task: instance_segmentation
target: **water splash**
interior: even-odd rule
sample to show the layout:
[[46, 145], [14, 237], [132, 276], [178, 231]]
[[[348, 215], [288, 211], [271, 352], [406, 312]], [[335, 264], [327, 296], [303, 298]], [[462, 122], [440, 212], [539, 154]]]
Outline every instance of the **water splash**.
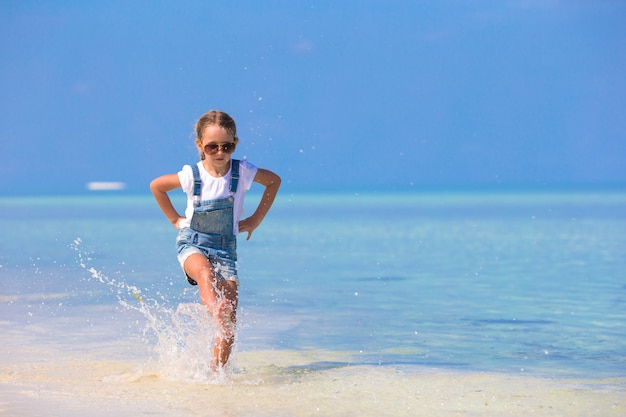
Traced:
[[160, 293], [158, 299], [145, 293], [138, 287], [109, 277], [89, 264], [92, 259], [82, 247], [82, 239], [76, 238], [70, 246], [77, 252], [79, 266], [90, 273], [89, 279], [97, 280], [114, 294], [119, 304], [126, 310], [138, 312], [145, 318], [146, 322], [142, 332], [142, 339], [150, 346], [154, 356], [136, 372], [131, 375], [126, 375], [123, 379], [134, 380], [155, 376], [170, 380], [214, 384], [226, 383], [233, 370], [229, 366], [215, 370], [210, 368], [213, 357], [213, 342], [219, 331], [218, 326], [206, 307], [199, 303], [173, 303]]

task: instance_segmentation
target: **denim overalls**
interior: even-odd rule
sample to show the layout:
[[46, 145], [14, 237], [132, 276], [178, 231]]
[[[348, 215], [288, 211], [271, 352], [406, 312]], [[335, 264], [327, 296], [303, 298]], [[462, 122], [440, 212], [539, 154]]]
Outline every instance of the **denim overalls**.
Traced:
[[[180, 229], [176, 242], [179, 259], [183, 263], [180, 256], [195, 253], [201, 253], [210, 260], [219, 278], [222, 271], [230, 278], [220, 277], [224, 279], [229, 279], [237, 281], [236, 263], [237, 259], [236, 248], [236, 237], [234, 233], [234, 195], [237, 189], [239, 180], [239, 160], [231, 159], [231, 168], [230, 197], [211, 200], [201, 200], [201, 191], [202, 185], [199, 170], [196, 164], [191, 165], [194, 178], [193, 194], [194, 200], [194, 211], [189, 228]], [[187, 276], [190, 285], [197, 285], [196, 281]]]

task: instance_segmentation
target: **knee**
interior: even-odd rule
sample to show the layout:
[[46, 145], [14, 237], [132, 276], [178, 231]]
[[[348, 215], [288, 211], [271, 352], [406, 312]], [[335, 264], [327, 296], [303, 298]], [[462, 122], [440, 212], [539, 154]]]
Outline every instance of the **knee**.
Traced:
[[215, 280], [215, 275], [212, 267], [208, 265], [204, 265], [196, 269], [193, 273], [193, 275], [189, 274], [191, 276], [199, 283], [208, 284], [214, 284]]
[[213, 280], [214, 271], [208, 259], [203, 256], [199, 254], [193, 254], [187, 258], [184, 264], [184, 269], [186, 274], [198, 282], [203, 281], [209, 281]]

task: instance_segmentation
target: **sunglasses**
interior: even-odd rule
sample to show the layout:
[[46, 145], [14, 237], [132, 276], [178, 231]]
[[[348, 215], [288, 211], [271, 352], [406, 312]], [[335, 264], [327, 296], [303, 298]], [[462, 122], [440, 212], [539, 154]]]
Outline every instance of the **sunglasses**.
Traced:
[[213, 143], [209, 143], [204, 146], [204, 152], [207, 154], [215, 154], [220, 150], [226, 154], [230, 154], [234, 152], [237, 143], [231, 142], [226, 143], [219, 144]]

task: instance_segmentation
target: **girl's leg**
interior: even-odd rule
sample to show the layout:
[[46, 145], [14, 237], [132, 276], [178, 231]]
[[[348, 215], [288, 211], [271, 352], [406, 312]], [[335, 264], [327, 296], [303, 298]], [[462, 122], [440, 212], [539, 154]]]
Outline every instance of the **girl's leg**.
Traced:
[[216, 339], [214, 347], [214, 356], [216, 360], [215, 364], [221, 367], [227, 363], [231, 353], [235, 338], [236, 324], [236, 312], [238, 301], [238, 288], [236, 283], [232, 281], [219, 281], [218, 285], [219, 291], [226, 303], [223, 313], [222, 320], [223, 325], [221, 333]]
[[192, 254], [185, 260], [184, 267], [185, 273], [197, 282], [200, 295], [201, 302], [208, 308], [210, 313], [215, 317], [217, 317], [217, 310], [219, 302], [218, 297], [218, 290], [216, 284], [216, 280], [212, 265], [206, 257], [200, 254]]
[[238, 294], [237, 283], [230, 281], [220, 281], [216, 279], [212, 264], [206, 257], [200, 254], [194, 254], [189, 256], [185, 262], [184, 267], [186, 274], [197, 282], [201, 301], [208, 309], [210, 313], [217, 321], [219, 333], [215, 340], [214, 351], [214, 365], [219, 366], [225, 365], [230, 355], [234, 341], [235, 326], [236, 320], [236, 311], [238, 300]]

